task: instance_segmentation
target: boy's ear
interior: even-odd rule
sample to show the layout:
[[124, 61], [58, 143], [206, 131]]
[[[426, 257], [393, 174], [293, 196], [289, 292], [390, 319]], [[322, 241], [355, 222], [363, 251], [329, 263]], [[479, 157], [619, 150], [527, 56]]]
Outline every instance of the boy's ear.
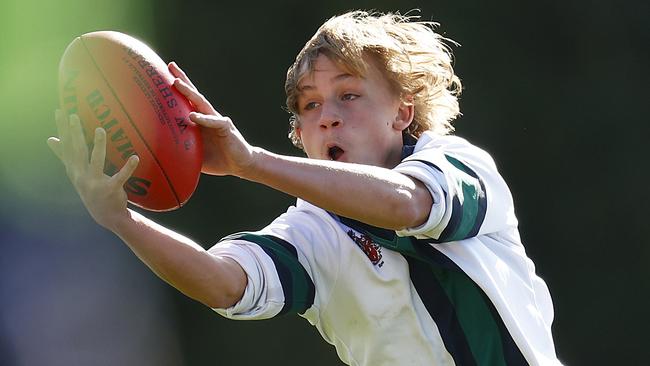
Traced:
[[302, 132], [300, 127], [295, 127], [295, 131], [298, 138], [298, 139], [302, 141], [302, 139], [301, 132]]
[[413, 120], [414, 116], [414, 106], [412, 102], [407, 99], [406, 101], [401, 101], [399, 106], [395, 120], [393, 124], [394, 128], [400, 131], [404, 131], [410, 125]]

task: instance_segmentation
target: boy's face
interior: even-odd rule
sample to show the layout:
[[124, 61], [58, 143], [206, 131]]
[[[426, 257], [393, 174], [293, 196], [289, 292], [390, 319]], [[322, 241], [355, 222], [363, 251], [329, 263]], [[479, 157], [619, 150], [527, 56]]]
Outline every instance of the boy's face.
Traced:
[[326, 56], [322, 54], [315, 60], [314, 71], [306, 75], [299, 83], [298, 107], [300, 124], [296, 131], [301, 139], [306, 154], [311, 158], [333, 160], [392, 168], [398, 164], [401, 159], [402, 145], [402, 132], [410, 123], [413, 117], [413, 108], [411, 104], [401, 102], [399, 97], [393, 93], [388, 82], [377, 68], [370, 61], [366, 77], [356, 77], [340, 67]]

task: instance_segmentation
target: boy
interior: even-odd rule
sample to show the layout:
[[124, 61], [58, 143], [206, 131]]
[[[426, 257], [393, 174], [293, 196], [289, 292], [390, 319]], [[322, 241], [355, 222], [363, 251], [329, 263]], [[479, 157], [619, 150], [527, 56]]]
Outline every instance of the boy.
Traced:
[[116, 233], [156, 274], [186, 294], [232, 319], [265, 319], [293, 311], [307, 319], [336, 350], [342, 361], [351, 365], [482, 365], [557, 364], [551, 332], [553, 310], [549, 292], [520, 243], [511, 195], [489, 155], [461, 138], [446, 135], [452, 130], [451, 122], [459, 113], [457, 97], [462, 85], [452, 70], [450, 51], [428, 25], [397, 15], [353, 12], [329, 19], [302, 50], [286, 75], [287, 106], [292, 113], [290, 138], [309, 158], [281, 156], [247, 144], [230, 119], [219, 114], [194, 86], [178, 65], [170, 63], [170, 70], [177, 78], [173, 85], [191, 101], [197, 111], [190, 114], [190, 119], [201, 126], [205, 147], [204, 174], [231, 175], [264, 184], [297, 197], [297, 204], [260, 231], [231, 235], [208, 250], [128, 209], [123, 185], [138, 164], [133, 155], [122, 170], [112, 177], [103, 174], [106, 133], [100, 128], [95, 133], [95, 147], [89, 157], [77, 116], [56, 116], [60, 137], [47, 140], [64, 165], [84, 204], [97, 223]]

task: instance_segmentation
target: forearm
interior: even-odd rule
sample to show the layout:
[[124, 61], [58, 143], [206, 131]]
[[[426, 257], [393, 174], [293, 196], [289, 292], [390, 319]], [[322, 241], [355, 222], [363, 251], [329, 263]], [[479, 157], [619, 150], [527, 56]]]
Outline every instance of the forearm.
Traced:
[[210, 307], [217, 308], [229, 307], [238, 301], [241, 297], [246, 284], [246, 278], [245, 274], [239, 265], [230, 259], [213, 256], [200, 246], [189, 239], [158, 224], [129, 209], [128, 214], [114, 224], [111, 230], [123, 240], [129, 247], [154, 273], [186, 295]]
[[79, 118], [75, 114], [68, 120], [62, 112], [57, 110], [56, 115], [57, 128], [61, 138], [49, 138], [48, 143], [53, 151], [66, 167], [66, 171], [89, 213], [98, 224], [116, 233], [131, 249], [134, 253], [160, 277], [187, 295], [212, 307], [228, 307], [240, 299], [246, 286], [246, 275], [237, 263], [229, 259], [212, 256], [201, 247], [190, 240], [149, 220], [133, 211], [127, 209], [127, 196], [123, 186], [134, 171], [138, 163], [138, 156], [131, 156], [123, 167], [115, 174], [111, 176], [104, 174], [106, 147], [106, 132], [102, 129], [96, 129], [93, 150], [89, 153]]
[[399, 229], [416, 226], [426, 221], [432, 204], [432, 199], [426, 187], [420, 182], [392, 170], [374, 166], [293, 157], [274, 154], [259, 148], [255, 153], [257, 162], [254, 169], [249, 170], [242, 178], [261, 183], [294, 196], [299, 197], [331, 212], [376, 226], [391, 229]]

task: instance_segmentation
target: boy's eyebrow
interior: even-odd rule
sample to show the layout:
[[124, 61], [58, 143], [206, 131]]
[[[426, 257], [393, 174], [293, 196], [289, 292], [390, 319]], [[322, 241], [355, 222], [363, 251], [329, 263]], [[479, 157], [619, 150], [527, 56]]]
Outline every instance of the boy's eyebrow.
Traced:
[[[338, 82], [355, 77], [352, 74], [345, 72], [342, 73], [337, 75], [331, 78], [332, 83], [333, 82]], [[306, 84], [308, 85], [302, 85], [301, 87], [300, 83], [297, 87], [298, 92], [301, 93], [312, 90], [316, 89], [316, 87], [312, 85]], [[319, 70], [315, 70], [313, 71], [317, 71]]]

